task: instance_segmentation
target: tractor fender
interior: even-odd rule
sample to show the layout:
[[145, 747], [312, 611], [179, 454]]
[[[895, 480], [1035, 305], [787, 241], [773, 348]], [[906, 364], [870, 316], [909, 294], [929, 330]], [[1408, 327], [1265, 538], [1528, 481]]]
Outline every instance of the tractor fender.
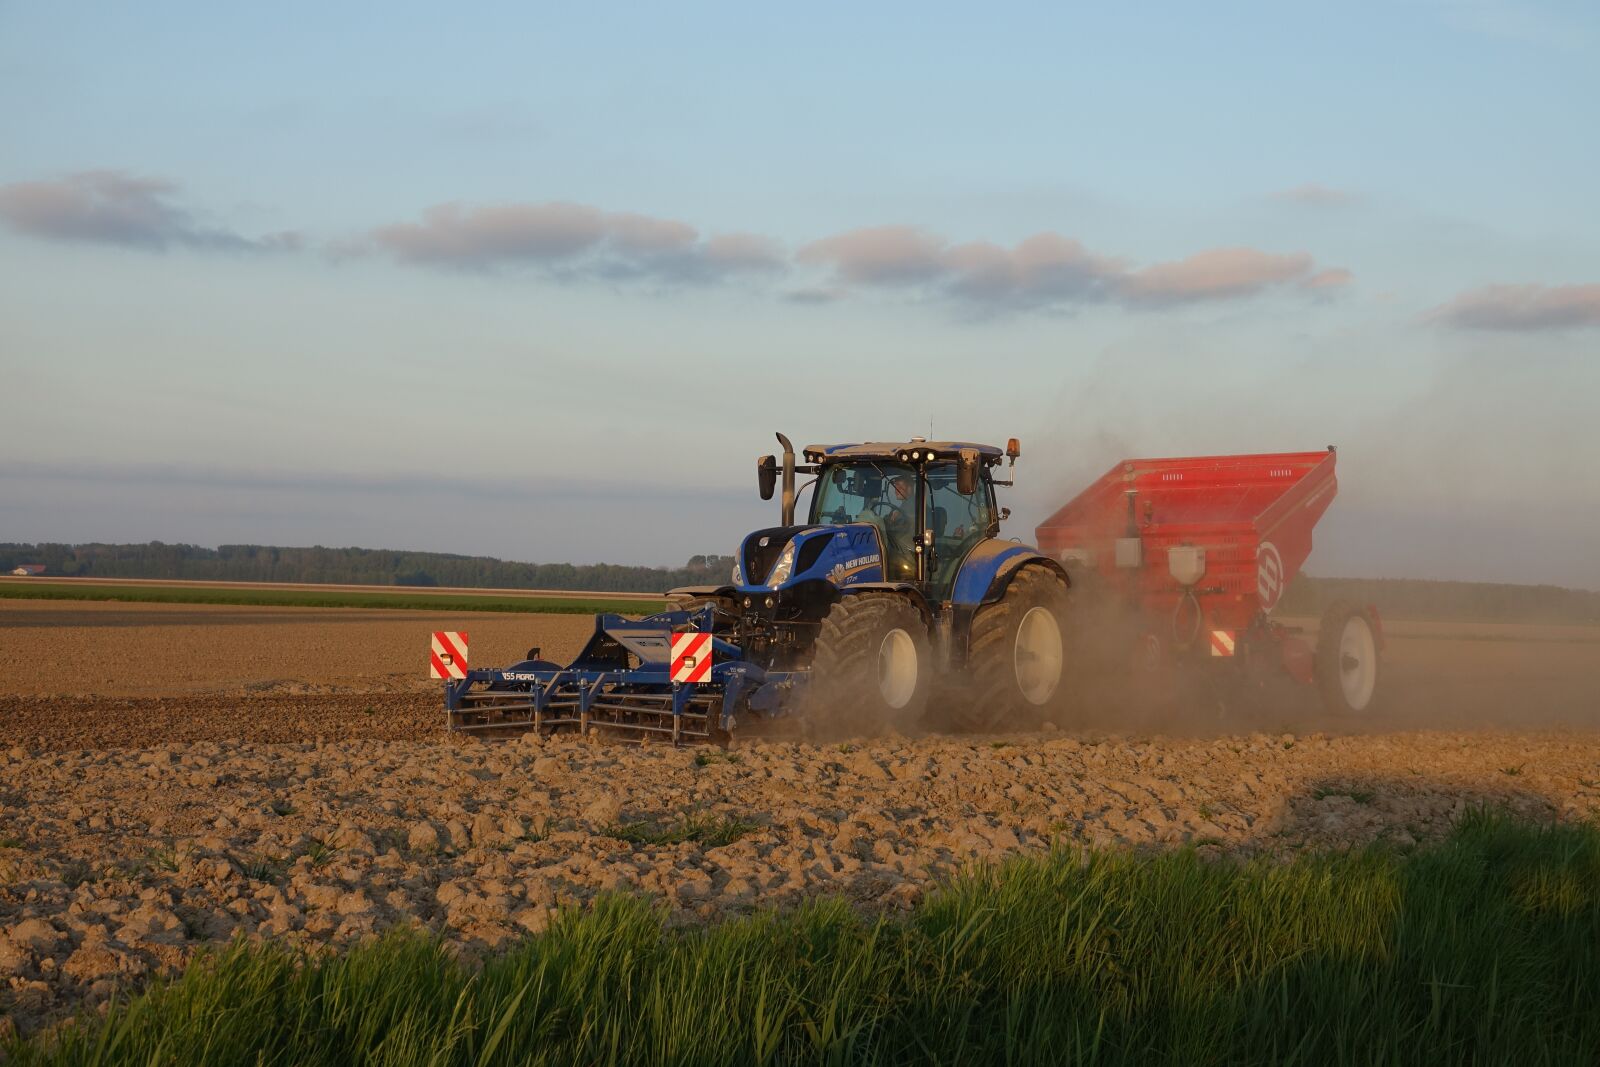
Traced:
[[839, 588], [838, 592], [841, 599], [867, 592], [889, 592], [904, 596], [915, 605], [925, 621], [931, 628], [934, 618], [934, 614], [923, 592], [914, 584], [902, 582], [885, 582], [860, 582]]
[[991, 539], [976, 545], [963, 561], [952, 588], [951, 598], [953, 606], [970, 610], [1000, 600], [1014, 577], [1024, 566], [1044, 566], [1055, 572], [1070, 586], [1070, 580], [1065, 570], [1059, 562], [1031, 547], [1014, 542]]

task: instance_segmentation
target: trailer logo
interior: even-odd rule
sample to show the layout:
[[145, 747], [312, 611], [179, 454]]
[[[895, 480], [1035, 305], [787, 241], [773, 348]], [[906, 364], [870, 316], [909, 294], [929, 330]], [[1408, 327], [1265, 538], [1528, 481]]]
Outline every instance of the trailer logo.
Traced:
[[1271, 542], [1263, 541], [1258, 550], [1258, 595], [1261, 611], [1271, 612], [1281, 598], [1285, 585], [1283, 562], [1277, 549]]
[[700, 683], [709, 682], [713, 658], [712, 634], [705, 632], [684, 632], [672, 634], [671, 661], [671, 678], [673, 682]]
[[464, 632], [432, 632], [430, 663], [430, 677], [436, 679], [465, 679], [468, 666], [468, 634]]

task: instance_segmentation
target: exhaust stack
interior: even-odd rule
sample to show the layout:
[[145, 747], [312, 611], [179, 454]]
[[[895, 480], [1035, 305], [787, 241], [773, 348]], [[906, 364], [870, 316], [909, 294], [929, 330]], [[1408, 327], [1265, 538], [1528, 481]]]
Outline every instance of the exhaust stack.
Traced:
[[777, 433], [776, 437], [783, 449], [782, 458], [782, 496], [781, 500], [782, 514], [781, 526], [790, 526], [794, 524], [794, 513], [796, 500], [795, 481], [796, 474], [795, 467], [796, 458], [790, 441], [783, 433]]

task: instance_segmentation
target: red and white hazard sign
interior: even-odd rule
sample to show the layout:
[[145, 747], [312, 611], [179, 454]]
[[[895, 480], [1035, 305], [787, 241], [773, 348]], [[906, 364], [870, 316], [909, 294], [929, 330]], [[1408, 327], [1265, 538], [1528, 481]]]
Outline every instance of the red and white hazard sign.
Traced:
[[1210, 635], [1210, 655], [1217, 657], [1230, 657], [1234, 655], [1236, 636], [1234, 631], [1226, 630], [1211, 630]]
[[465, 679], [468, 666], [468, 633], [446, 631], [432, 633], [430, 664], [430, 677], [436, 679]]
[[675, 682], [700, 683], [709, 681], [713, 658], [712, 634], [704, 632], [673, 633], [671, 653], [671, 679]]
[[1263, 612], [1271, 612], [1281, 598], [1286, 584], [1283, 563], [1279, 551], [1271, 542], [1263, 541], [1258, 548], [1258, 596], [1260, 607]]

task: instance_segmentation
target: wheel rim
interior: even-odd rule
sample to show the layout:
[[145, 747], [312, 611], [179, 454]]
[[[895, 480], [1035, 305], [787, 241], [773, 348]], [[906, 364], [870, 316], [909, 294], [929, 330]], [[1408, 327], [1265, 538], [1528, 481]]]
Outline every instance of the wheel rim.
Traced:
[[901, 709], [911, 702], [916, 690], [919, 668], [916, 645], [912, 638], [905, 630], [896, 628], [886, 633], [880, 644], [878, 659], [878, 682], [882, 699], [891, 709]]
[[1364, 710], [1371, 701], [1376, 681], [1377, 662], [1375, 642], [1371, 628], [1364, 617], [1354, 616], [1346, 621], [1340, 636], [1339, 649], [1339, 677], [1342, 693], [1347, 706], [1354, 711]]
[[1053, 612], [1042, 606], [1035, 606], [1024, 615], [1018, 627], [1014, 651], [1014, 672], [1019, 691], [1026, 701], [1035, 706], [1044, 704], [1055, 692], [1062, 674], [1063, 652], [1060, 628]]

